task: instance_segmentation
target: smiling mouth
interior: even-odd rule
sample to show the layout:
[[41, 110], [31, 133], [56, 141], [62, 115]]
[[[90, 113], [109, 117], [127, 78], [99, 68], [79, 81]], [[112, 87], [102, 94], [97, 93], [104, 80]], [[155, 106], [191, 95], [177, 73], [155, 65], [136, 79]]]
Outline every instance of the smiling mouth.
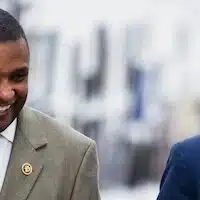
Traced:
[[0, 114], [4, 114], [6, 112], [10, 109], [11, 105], [7, 105], [5, 106], [0, 106]]

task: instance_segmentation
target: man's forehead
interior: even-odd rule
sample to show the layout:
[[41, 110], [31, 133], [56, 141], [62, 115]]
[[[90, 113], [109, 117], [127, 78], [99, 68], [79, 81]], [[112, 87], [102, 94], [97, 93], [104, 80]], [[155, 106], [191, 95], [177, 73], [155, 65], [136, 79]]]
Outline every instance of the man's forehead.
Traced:
[[29, 57], [29, 53], [28, 46], [26, 40], [22, 38], [23, 39], [15, 40], [17, 41], [12, 41], [0, 42], [0, 59], [7, 58], [14, 58], [25, 57], [23, 58]]

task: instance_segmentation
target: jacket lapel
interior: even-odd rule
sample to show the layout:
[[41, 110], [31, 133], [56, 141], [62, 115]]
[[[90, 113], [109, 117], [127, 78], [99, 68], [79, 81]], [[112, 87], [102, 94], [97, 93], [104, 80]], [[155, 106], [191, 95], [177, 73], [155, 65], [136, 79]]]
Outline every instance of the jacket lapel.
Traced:
[[[41, 152], [42, 150], [41, 148], [45, 146], [47, 143], [46, 139], [43, 133], [39, 130], [37, 130], [37, 125], [38, 121], [36, 122], [34, 118], [31, 114], [31, 111], [25, 108], [21, 113], [19, 117], [18, 122], [15, 138], [8, 167], [7, 172], [5, 179], [0, 197], [0, 200], [26, 200], [30, 192], [37, 180], [43, 168]], [[31, 175], [26, 175], [23, 173], [22, 166], [25, 163], [30, 163], [33, 169]]]

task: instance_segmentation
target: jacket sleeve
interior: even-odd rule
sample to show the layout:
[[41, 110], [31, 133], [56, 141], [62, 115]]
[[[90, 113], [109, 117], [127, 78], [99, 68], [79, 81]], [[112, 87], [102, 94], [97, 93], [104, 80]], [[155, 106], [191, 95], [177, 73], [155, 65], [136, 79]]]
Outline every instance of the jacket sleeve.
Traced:
[[160, 187], [160, 192], [158, 196], [157, 200], [192, 200], [196, 199], [195, 188], [196, 184], [195, 183], [195, 179], [192, 175], [191, 169], [188, 166], [185, 158], [184, 157], [184, 152], [180, 145], [176, 144], [172, 148], [162, 177]]
[[78, 172], [72, 194], [71, 199], [72, 200], [100, 200], [99, 181], [99, 166], [97, 154], [96, 145], [94, 141], [92, 141], [89, 146], [84, 156], [80, 166]]

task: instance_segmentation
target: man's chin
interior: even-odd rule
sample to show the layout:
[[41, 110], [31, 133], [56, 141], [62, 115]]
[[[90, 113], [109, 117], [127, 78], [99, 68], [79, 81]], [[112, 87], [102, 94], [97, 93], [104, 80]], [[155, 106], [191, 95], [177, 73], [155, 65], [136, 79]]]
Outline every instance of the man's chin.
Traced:
[[2, 114], [1, 112], [0, 117], [0, 132], [4, 131], [12, 122], [14, 120], [13, 117], [11, 109], [9, 112]]

